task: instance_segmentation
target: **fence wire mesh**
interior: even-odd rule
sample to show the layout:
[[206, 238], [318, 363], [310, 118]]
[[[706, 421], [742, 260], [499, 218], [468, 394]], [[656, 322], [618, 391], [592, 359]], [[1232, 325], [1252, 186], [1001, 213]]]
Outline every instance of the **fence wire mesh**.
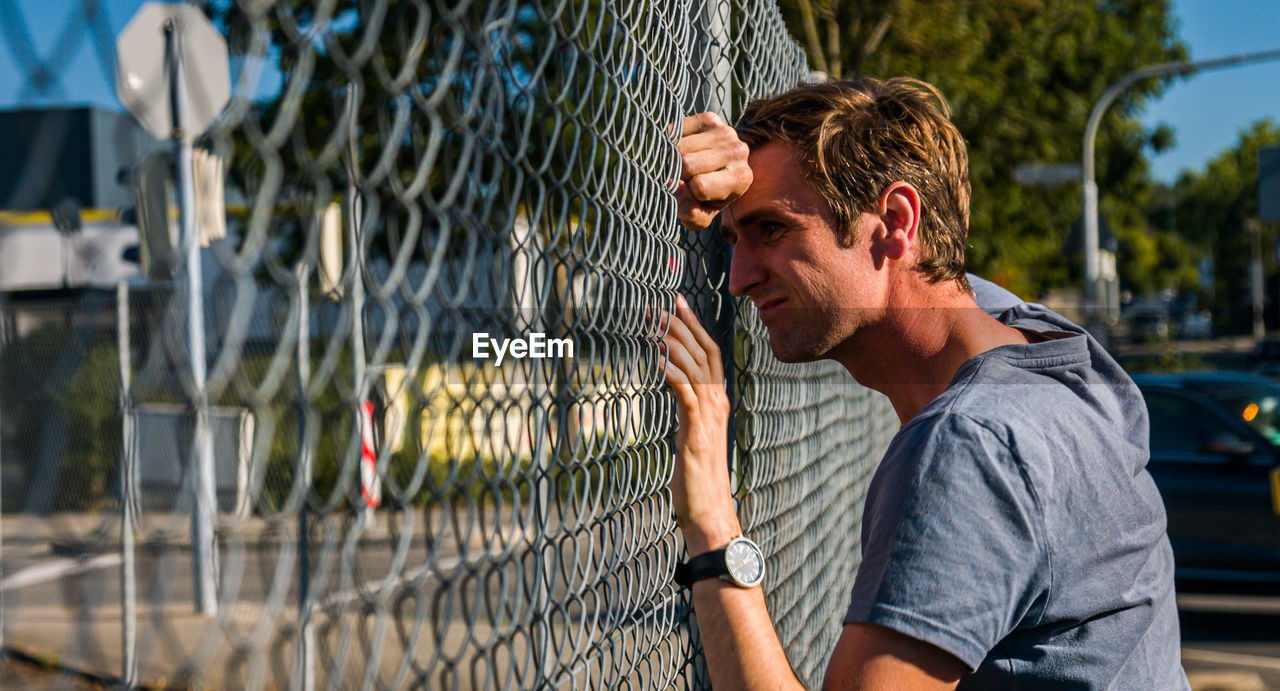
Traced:
[[[234, 89], [230, 104], [196, 145], [218, 157], [226, 204], [214, 213], [227, 226], [200, 250], [202, 336], [192, 329], [169, 144], [151, 142], [122, 117], [77, 144], [78, 120], [38, 113], [9, 121], [14, 145], [0, 192], [3, 378], [0, 382], [3, 637], [7, 648], [125, 685], [338, 688], [708, 687], [689, 596], [671, 581], [683, 549], [667, 493], [675, 415], [645, 314], [685, 293], [726, 352], [734, 412], [731, 460], [742, 525], [767, 554], [766, 594], [781, 640], [801, 681], [819, 684], [857, 567], [859, 515], [868, 478], [898, 424], [888, 404], [831, 363], [785, 366], [774, 359], [753, 305], [727, 296], [728, 249], [716, 233], [688, 234], [676, 223], [679, 118], [712, 109], [730, 122], [749, 99], [785, 90], [805, 76], [805, 61], [772, 0], [501, 0], [449, 3], [430, 0], [215, 1], [201, 7], [229, 43]], [[41, 54], [30, 28], [49, 21], [34, 4], [0, 0], [1, 45], [22, 74], [19, 100], [37, 103], [60, 95], [70, 54], [87, 43], [108, 79], [115, 78], [110, 6], [86, 0], [49, 54]], [[112, 151], [122, 165], [92, 191], [74, 181], [93, 167], [65, 153], [78, 146]], [[542, 340], [547, 358], [504, 356], [475, 357], [478, 336]], [[75, 207], [118, 206], [104, 217]]]

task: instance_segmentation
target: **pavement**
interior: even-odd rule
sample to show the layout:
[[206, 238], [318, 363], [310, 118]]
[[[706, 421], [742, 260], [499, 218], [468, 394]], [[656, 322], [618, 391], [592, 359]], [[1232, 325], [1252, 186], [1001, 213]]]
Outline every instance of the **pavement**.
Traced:
[[[458, 519], [449, 512], [416, 510], [415, 525], [393, 525], [384, 514], [365, 532], [351, 536], [347, 522], [336, 518], [312, 528], [312, 552], [307, 563], [313, 586], [325, 593], [308, 613], [298, 609], [301, 560], [289, 526], [253, 518], [219, 529], [220, 609], [214, 617], [196, 612], [186, 515], [148, 516], [130, 561], [136, 576], [136, 610], [127, 618], [119, 522], [105, 516], [4, 517], [0, 604], [8, 662], [0, 669], [0, 688], [60, 688], [114, 684], [125, 676], [126, 641], [132, 641], [138, 683], [150, 687], [233, 688], [283, 687], [300, 679], [300, 630], [313, 639], [315, 685], [319, 688], [360, 688], [375, 677], [377, 687], [484, 686], [493, 666], [511, 679], [532, 679], [527, 596], [532, 590], [528, 542], [510, 515], [473, 507], [479, 514]], [[590, 680], [618, 661], [642, 641], [671, 637], [671, 616], [626, 623], [597, 592], [596, 597], [580, 597], [549, 625], [561, 664], [580, 663], [573, 673], [578, 684], [591, 688]], [[568, 601], [563, 581], [547, 596], [553, 601]], [[650, 602], [657, 611], [674, 611], [675, 601]], [[522, 617], [526, 623], [513, 627], [508, 617]], [[430, 550], [425, 535], [437, 536]], [[634, 602], [635, 594], [614, 594]]]
[[[190, 556], [181, 548], [139, 554], [139, 599], [135, 625], [139, 681], [146, 686], [208, 688], [275, 687], [297, 677], [299, 616], [292, 567], [273, 550], [249, 549], [223, 552], [224, 587], [235, 588], [236, 600], [212, 618], [195, 613], [191, 597]], [[45, 561], [5, 575], [0, 581], [8, 662], [0, 670], [0, 688], [98, 688], [122, 677], [125, 634], [120, 585], [120, 554], [102, 553], [74, 558], [49, 553]], [[478, 641], [492, 640], [499, 632], [486, 623], [468, 625], [464, 606], [445, 616], [433, 616], [430, 593], [410, 601], [410, 608], [396, 598], [378, 599], [377, 584], [365, 583], [343, 601], [340, 596], [315, 616], [318, 685], [324, 687], [334, 678], [338, 687], [361, 687], [370, 669], [387, 687], [400, 688], [425, 678], [442, 684], [452, 679], [464, 685], [478, 671], [466, 662]], [[1190, 593], [1178, 597], [1183, 637], [1183, 663], [1195, 691], [1280, 691], [1280, 596]], [[383, 573], [391, 556], [383, 547], [360, 550], [360, 572]], [[528, 641], [516, 638], [505, 652], [514, 667], [529, 655]], [[429, 670], [418, 665], [444, 657], [458, 660], [459, 665]], [[480, 579], [475, 580], [461, 601], [474, 599]], [[427, 555], [414, 551], [406, 562], [423, 564]]]
[[1271, 596], [1189, 592], [1179, 594], [1178, 601], [1183, 637], [1183, 663], [1194, 688], [1199, 690], [1244, 691], [1280, 689], [1280, 597]]
[[[212, 688], [273, 687], [298, 677], [298, 641], [304, 615], [298, 608], [299, 560], [295, 520], [282, 524], [261, 519], [225, 521], [219, 528], [220, 609], [214, 617], [196, 612], [188, 514], [145, 515], [131, 560], [137, 593], [126, 633], [124, 565], [119, 519], [109, 514], [66, 514], [47, 517], [4, 515], [0, 592], [4, 640], [11, 661], [0, 673], [0, 687], [40, 685], [58, 678], [91, 684], [124, 678], [127, 640], [133, 640], [138, 680], [143, 686]], [[467, 626], [463, 608], [432, 621], [430, 604], [403, 611], [402, 591], [424, 581], [428, 563], [443, 573], [494, 555], [475, 530], [470, 539], [444, 541], [429, 555], [420, 524], [407, 530], [415, 539], [401, 542], [402, 531], [382, 515], [344, 551], [350, 526], [340, 518], [313, 526], [309, 572], [326, 590], [320, 606], [310, 612], [318, 686], [325, 687], [336, 674], [339, 688], [362, 686], [368, 669], [390, 687], [401, 687], [429, 669], [414, 668], [416, 662], [440, 657], [436, 648], [460, 651], [493, 635], [483, 623]], [[476, 600], [477, 578], [453, 590], [456, 597]], [[506, 544], [518, 544], [521, 537], [505, 529]], [[449, 518], [443, 517], [435, 530], [448, 529]], [[491, 512], [484, 525], [496, 524]]]
[[[413, 679], [464, 683], [474, 672], [466, 662], [469, 647], [498, 635], [490, 624], [467, 624], [467, 620], [496, 621], [466, 608], [490, 580], [475, 578], [465, 585], [452, 584], [460, 602], [438, 611], [440, 578], [427, 576], [427, 564], [446, 572], [464, 563], [494, 556], [493, 549], [523, 544], [513, 517], [489, 515], [455, 527], [448, 516], [435, 513], [429, 533], [449, 537], [429, 553], [423, 540], [424, 525], [408, 527], [416, 539], [398, 550], [405, 525], [389, 522], [384, 514], [354, 541], [350, 554], [342, 552], [349, 523], [336, 519], [312, 528], [317, 547], [308, 568], [330, 570], [323, 611], [313, 614], [318, 685], [361, 686], [369, 669], [388, 687], [407, 686]], [[222, 583], [234, 595], [215, 618], [196, 613], [194, 606], [188, 514], [144, 514], [133, 560], [138, 585], [137, 610], [132, 620], [139, 681], [146, 685], [236, 688], [260, 682], [273, 687], [296, 677], [300, 620], [297, 586], [296, 519], [272, 521], [257, 518], [225, 522], [219, 529]], [[46, 516], [5, 515], [0, 526], [4, 559], [0, 563], [0, 608], [7, 659], [0, 666], [0, 688], [98, 688], [123, 676], [126, 635], [122, 584], [124, 559], [117, 515], [106, 512]], [[1196, 691], [1280, 690], [1280, 597], [1269, 594], [1195, 592], [1180, 585], [1178, 601], [1183, 637], [1183, 664]], [[500, 568], [504, 586], [517, 600], [528, 570]], [[514, 638], [504, 652], [516, 668], [528, 654], [528, 640]], [[484, 540], [477, 526], [502, 526], [503, 541]], [[422, 669], [422, 660], [457, 660], [435, 669]], [[389, 571], [402, 575], [392, 583], [378, 579]], [[407, 600], [401, 597], [407, 588], [419, 594]], [[339, 559], [340, 569], [323, 557]]]

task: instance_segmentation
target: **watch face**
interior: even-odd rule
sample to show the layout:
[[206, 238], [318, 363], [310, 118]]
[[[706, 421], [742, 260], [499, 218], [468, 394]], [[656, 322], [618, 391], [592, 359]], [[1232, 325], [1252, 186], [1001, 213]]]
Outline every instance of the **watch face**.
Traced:
[[762, 581], [764, 574], [764, 561], [762, 551], [752, 542], [744, 538], [739, 538], [730, 543], [726, 549], [725, 560], [731, 578], [740, 585], [750, 587], [758, 584]]

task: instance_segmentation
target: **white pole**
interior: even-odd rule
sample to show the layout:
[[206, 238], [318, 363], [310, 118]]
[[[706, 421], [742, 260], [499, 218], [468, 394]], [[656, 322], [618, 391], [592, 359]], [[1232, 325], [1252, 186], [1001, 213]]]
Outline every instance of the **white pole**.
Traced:
[[217, 554], [213, 526], [216, 507], [212, 443], [206, 387], [206, 364], [202, 277], [200, 246], [195, 224], [192, 137], [182, 126], [188, 106], [183, 63], [182, 33], [184, 28], [180, 20], [174, 19], [165, 24], [174, 128], [173, 137], [175, 145], [183, 246], [186, 260], [188, 331], [188, 341], [196, 407], [195, 434], [195, 473], [192, 530], [194, 593], [198, 613], [214, 617], [217, 612], [216, 575]]
[[1091, 177], [1083, 183], [1083, 200], [1084, 232], [1083, 236], [1085, 272], [1082, 309], [1086, 327], [1097, 336], [1100, 336], [1097, 315], [1099, 264], [1099, 227], [1098, 190], [1096, 182]]
[[308, 512], [306, 499], [310, 489], [313, 473], [312, 451], [307, 441], [306, 393], [310, 375], [309, 308], [308, 287], [310, 266], [301, 261], [296, 268], [299, 313], [298, 324], [297, 367], [300, 400], [298, 414], [299, 474], [303, 479], [304, 493], [298, 509], [298, 542], [299, 590], [300, 638], [297, 661], [299, 672], [297, 688], [303, 691], [313, 691], [315, 687], [315, 639], [312, 609]]
[[[364, 258], [359, 233], [362, 216], [362, 206], [356, 181], [358, 153], [355, 136], [358, 113], [358, 94], [355, 85], [347, 85], [348, 128], [351, 135], [348, 140], [348, 149], [345, 164], [348, 182], [346, 194], [346, 237], [352, 272], [350, 289], [352, 317], [351, 340], [353, 367], [353, 385], [358, 406], [355, 417], [354, 433], [357, 438], [362, 438], [363, 405], [372, 387], [366, 383], [367, 366], [363, 326], [363, 309], [365, 301], [365, 290], [363, 284], [363, 266]], [[366, 527], [375, 525], [373, 508], [366, 507]], [[362, 474], [356, 473], [357, 478], [363, 478]], [[374, 482], [380, 482], [375, 476]]]
[[129, 295], [128, 282], [120, 281], [117, 285], [117, 319], [120, 384], [120, 406], [122, 421], [121, 507], [122, 513], [121, 535], [122, 621], [122, 680], [126, 688], [135, 688], [138, 681], [136, 651], [137, 601], [135, 550], [135, 492], [136, 466], [130, 398], [131, 378], [131, 356]]
[[1255, 341], [1262, 341], [1265, 337], [1264, 307], [1265, 293], [1265, 283], [1261, 245], [1261, 222], [1254, 219], [1247, 219], [1244, 224], [1244, 230], [1251, 236], [1252, 256], [1250, 265], [1251, 299], [1253, 314], [1253, 334]]

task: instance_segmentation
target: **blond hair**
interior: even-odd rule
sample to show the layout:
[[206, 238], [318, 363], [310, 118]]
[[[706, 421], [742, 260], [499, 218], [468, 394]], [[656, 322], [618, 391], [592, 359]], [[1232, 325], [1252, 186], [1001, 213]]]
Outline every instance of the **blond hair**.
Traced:
[[847, 247], [853, 244], [855, 223], [860, 214], [875, 209], [884, 190], [896, 180], [912, 184], [920, 194], [921, 210], [918, 232], [921, 249], [916, 267], [931, 284], [952, 279], [968, 290], [964, 267], [964, 251], [969, 223], [970, 186], [965, 142], [949, 118], [951, 109], [937, 88], [925, 82], [908, 78], [878, 79], [866, 77], [800, 86], [781, 95], [749, 102], [737, 127], [740, 138], [752, 148], [775, 142], [799, 149], [806, 180], [828, 202], [837, 220], [839, 240]]

